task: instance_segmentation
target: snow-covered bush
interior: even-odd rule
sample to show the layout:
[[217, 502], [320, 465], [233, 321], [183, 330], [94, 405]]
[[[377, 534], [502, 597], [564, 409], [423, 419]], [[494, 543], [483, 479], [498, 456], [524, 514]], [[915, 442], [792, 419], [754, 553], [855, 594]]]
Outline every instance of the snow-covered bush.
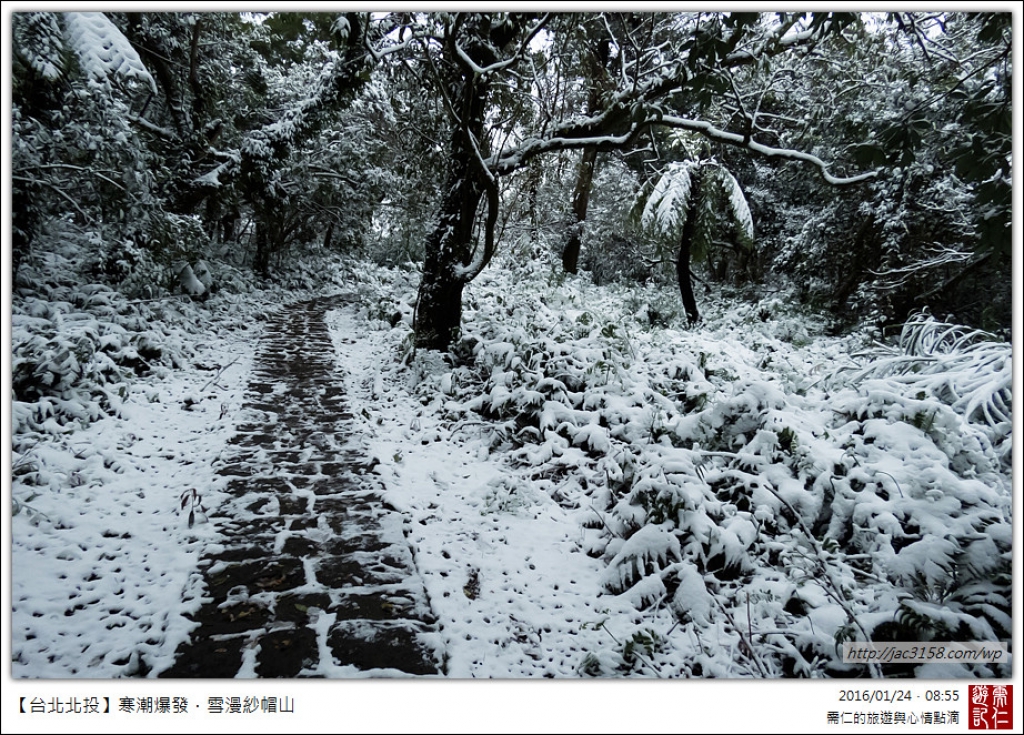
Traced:
[[[852, 383], [862, 383], [868, 379], [886, 379], [900, 395], [920, 400], [935, 399], [948, 406], [967, 422], [981, 428], [1008, 467], [1010, 461], [1012, 417], [1012, 350], [1010, 344], [982, 331], [940, 321], [924, 312], [908, 319], [895, 346], [880, 345], [860, 356], [871, 360], [867, 364], [844, 372]], [[915, 421], [934, 429], [935, 418], [928, 413], [915, 414]]]
[[[658, 302], [653, 288], [595, 288], [584, 278], [550, 277], [544, 267], [508, 265], [485, 273], [467, 289], [463, 335], [446, 358], [449, 367], [421, 377], [414, 390], [457, 433], [484, 422], [492, 453], [515, 479], [494, 489], [492, 502], [508, 505], [539, 491], [578, 511], [583, 551], [605, 560], [604, 592], [630, 602], [641, 614], [631, 629], [639, 639], [619, 637], [610, 650], [589, 652], [580, 663], [580, 673], [734, 677], [912, 675], [912, 667], [869, 667], [841, 662], [836, 645], [846, 640], [1006, 640], [1010, 634], [1010, 530], [1009, 423], [1008, 350], [935, 326], [909, 325], [900, 357], [891, 352], [857, 364], [855, 380], [827, 372], [858, 338], [823, 339], [824, 320], [803, 314], [779, 297], [734, 305], [712, 299], [701, 331], [683, 331], [653, 324], [644, 307]], [[405, 345], [408, 322], [377, 322]], [[1005, 670], [979, 663], [964, 669], [982, 677]], [[384, 299], [385, 277], [366, 293], [373, 300]]]
[[158, 307], [129, 302], [122, 294], [100, 285], [62, 286], [39, 295], [16, 299], [12, 305], [12, 360], [13, 434], [29, 431], [61, 432], [69, 429], [72, 421], [83, 425], [116, 410], [131, 378], [159, 369], [182, 367], [188, 356], [181, 343], [172, 338], [173, 328], [157, 319]]

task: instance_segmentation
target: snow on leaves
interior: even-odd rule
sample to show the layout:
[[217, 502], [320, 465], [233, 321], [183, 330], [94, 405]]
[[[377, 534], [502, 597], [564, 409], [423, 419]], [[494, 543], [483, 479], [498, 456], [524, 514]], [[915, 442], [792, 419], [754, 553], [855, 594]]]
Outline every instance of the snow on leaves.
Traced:
[[[884, 380], [887, 388], [908, 399], [933, 398], [950, 407], [966, 421], [983, 429], [985, 437], [996, 447], [1001, 458], [1008, 464], [1012, 447], [1012, 346], [978, 330], [972, 330], [940, 321], [924, 312], [906, 321], [896, 346], [880, 345], [859, 356], [871, 359], [867, 365], [857, 368], [846, 368], [840, 372], [856, 385], [870, 379]], [[910, 420], [914, 423], [931, 428], [939, 420], [939, 413], [922, 407]], [[949, 426], [938, 426], [939, 431], [948, 431]]]
[[708, 161], [684, 161], [670, 164], [655, 185], [644, 205], [640, 219], [641, 226], [647, 230], [670, 239], [675, 239], [685, 223], [687, 208], [690, 203], [693, 176], [698, 169], [703, 168], [702, 174], [711, 176], [722, 189], [733, 217], [741, 235], [749, 244], [754, 236], [752, 216], [745, 197], [735, 177], [723, 167]]
[[[836, 655], [835, 641], [900, 635], [899, 640], [929, 640], [968, 633], [975, 640], [998, 640], [1010, 634], [1010, 478], [984, 424], [972, 424], [937, 387], [905, 386], [892, 376], [859, 381], [812, 376], [849, 348], [758, 316], [758, 308], [715, 309], [701, 332], [651, 328], [638, 305], [651, 293], [611, 293], [574, 280], [544, 289], [513, 267], [475, 283], [463, 337], [453, 350], [453, 367], [416, 386], [425, 403], [442, 387], [439, 409], [455, 431], [468, 432], [485, 417], [491, 457], [500, 457], [518, 485], [579, 507], [583, 550], [607, 563], [601, 580], [606, 593], [639, 609], [644, 622], [629, 630], [647, 637], [652, 630], [672, 644], [647, 653], [649, 666], [597, 651], [580, 666], [591, 673], [651, 675], [653, 668], [678, 675], [825, 677], [893, 673], [845, 664]], [[974, 362], [945, 366], [949, 385], [959, 385], [976, 371]], [[681, 626], [704, 645], [691, 645], [668, 633]], [[885, 356], [858, 369], [884, 371]], [[784, 342], [799, 333], [802, 348]], [[980, 667], [966, 675], [989, 676]], [[677, 169], [676, 194], [684, 188]]]
[[135, 50], [124, 36], [102, 12], [69, 12], [64, 14], [68, 44], [76, 53], [87, 76], [100, 87], [109, 88], [112, 80], [118, 77], [140, 81], [156, 92], [156, 84]]
[[743, 236], [748, 241], [752, 241], [754, 237], [754, 232], [752, 216], [747, 202], [738, 182], [732, 174], [723, 168], [719, 170], [721, 179], [727, 190], [730, 208]]
[[644, 227], [665, 233], [673, 233], [682, 227], [686, 208], [689, 201], [691, 185], [691, 171], [696, 164], [689, 161], [671, 164], [656, 184], [643, 210], [641, 222]]
[[46, 12], [13, 14], [12, 19], [15, 52], [22, 57], [33, 70], [47, 80], [54, 81], [64, 73], [64, 61], [62, 57], [64, 48], [63, 35], [55, 14]]
[[622, 592], [632, 587], [646, 577], [659, 573], [671, 562], [681, 559], [680, 541], [670, 532], [661, 526], [647, 525], [642, 527], [622, 543], [618, 551], [609, 563], [604, 580], [606, 587], [615, 592]]

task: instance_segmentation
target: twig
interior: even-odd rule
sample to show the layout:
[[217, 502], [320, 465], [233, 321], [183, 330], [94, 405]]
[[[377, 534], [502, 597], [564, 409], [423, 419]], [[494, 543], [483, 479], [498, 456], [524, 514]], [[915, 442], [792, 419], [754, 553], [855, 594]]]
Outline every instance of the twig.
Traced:
[[200, 393], [201, 392], [205, 391], [208, 386], [217, 380], [224, 371], [229, 367], [237, 362], [241, 358], [236, 356], [235, 360], [221, 368], [221, 370], [209, 381], [200, 389]]
[[165, 300], [174, 299], [182, 300], [184, 295], [185, 294], [168, 294], [168, 295], [146, 299], [129, 300], [125, 303], [132, 304], [148, 303]]
[[748, 638], [751, 642], [753, 640], [752, 621], [750, 599], [750, 595], [748, 591], [746, 594], [746, 610], [747, 614], [748, 634]]
[[[865, 641], [872, 642], [870, 635], [857, 619], [850, 607], [842, 591], [842, 587], [834, 580], [823, 556], [823, 552], [819, 543], [796, 509], [772, 487], [770, 483], [760, 483], [760, 486], [767, 490], [789, 509], [815, 552], [814, 561], [821, 571], [823, 579], [828, 583], [822, 585], [823, 591], [845, 611], [849, 619], [853, 623], [863, 636]], [[881, 668], [877, 663], [872, 662], [867, 665], [872, 678], [885, 678]]]
[[605, 520], [598, 510], [591, 505], [590, 508], [598, 517], [605, 529], [614, 536], [618, 538], [622, 538], [622, 536], [609, 527]]
[[25, 502], [12, 497], [12, 517], [18, 515], [23, 508], [31, 513], [44, 518], [49, 522], [53, 523], [52, 519], [46, 514], [42, 512]]
[[[643, 663], [659, 678], [664, 678], [658, 668], [656, 667], [633, 648], [632, 654], [638, 658]], [[623, 646], [622, 642], [608, 630], [607, 625], [602, 625], [601, 629], [605, 631], [613, 640], [618, 645]]]
[[902, 499], [905, 497], [899, 484], [895, 477], [889, 473], [884, 471], [879, 470], [875, 470], [876, 474], [883, 474], [890, 477], [895, 483]]
[[62, 197], [77, 210], [88, 223], [93, 223], [95, 220], [84, 211], [72, 197], [63, 191], [53, 183], [39, 179], [29, 179], [24, 177], [13, 175], [11, 179], [31, 183], [37, 183], [49, 187], [56, 193]]

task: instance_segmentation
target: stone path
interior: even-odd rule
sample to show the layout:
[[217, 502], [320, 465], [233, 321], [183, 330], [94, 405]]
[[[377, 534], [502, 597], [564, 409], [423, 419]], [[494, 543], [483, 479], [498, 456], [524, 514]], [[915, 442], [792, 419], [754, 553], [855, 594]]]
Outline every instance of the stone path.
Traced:
[[316, 299], [290, 306], [271, 320], [257, 355], [243, 415], [252, 419], [237, 427], [234, 456], [218, 473], [229, 478], [228, 491], [235, 499], [224, 508], [210, 509], [210, 520], [218, 525], [224, 539], [220, 549], [201, 562], [208, 600], [194, 617], [199, 625], [163, 677], [231, 678], [236, 677], [375, 676], [442, 675], [444, 658], [434, 648], [438, 629], [404, 534], [405, 517], [384, 504], [377, 481], [360, 464], [362, 458], [347, 443], [348, 421], [342, 376], [336, 370], [332, 341], [323, 317], [328, 309], [345, 304], [343, 296]]

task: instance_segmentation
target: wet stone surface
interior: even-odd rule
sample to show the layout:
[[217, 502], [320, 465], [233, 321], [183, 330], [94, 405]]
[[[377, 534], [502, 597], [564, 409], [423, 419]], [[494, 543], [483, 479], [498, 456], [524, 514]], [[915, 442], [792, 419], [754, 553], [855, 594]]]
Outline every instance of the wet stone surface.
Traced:
[[[232, 678], [243, 676], [290, 678], [332, 675], [340, 667], [353, 667], [372, 676], [439, 675], [442, 654], [431, 646], [438, 628], [403, 532], [405, 519], [381, 499], [378, 481], [365, 472], [367, 459], [345, 444], [349, 434], [343, 377], [335, 370], [332, 341], [323, 317], [328, 309], [342, 307], [348, 299], [342, 295], [293, 304], [271, 319], [258, 352], [246, 402], [248, 421], [238, 425], [232, 453], [218, 470], [233, 501], [209, 512], [222, 536], [220, 550], [199, 562], [205, 585], [202, 608], [189, 617], [198, 623], [189, 640], [177, 650], [175, 664], [160, 676], [167, 678]], [[258, 411], [267, 417], [266, 423], [252, 422], [251, 414]], [[332, 661], [319, 660], [323, 651]]]

